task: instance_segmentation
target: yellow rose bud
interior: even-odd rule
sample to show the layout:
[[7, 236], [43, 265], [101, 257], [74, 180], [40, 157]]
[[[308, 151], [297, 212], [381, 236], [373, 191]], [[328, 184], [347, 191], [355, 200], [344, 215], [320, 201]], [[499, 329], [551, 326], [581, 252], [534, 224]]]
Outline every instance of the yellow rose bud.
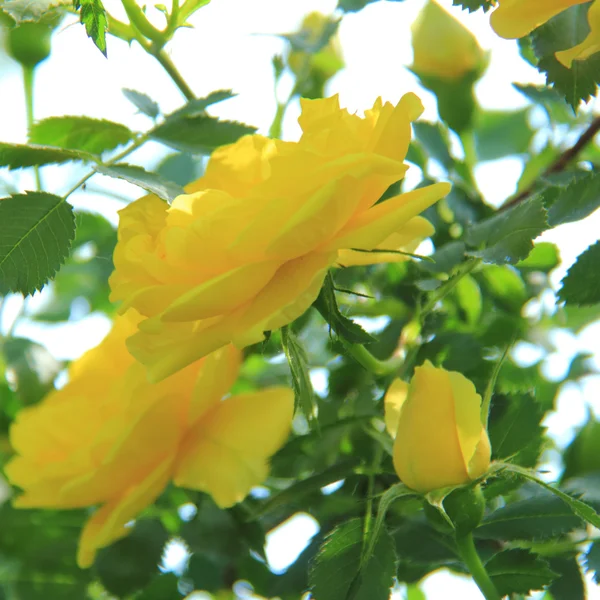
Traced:
[[413, 64], [411, 68], [420, 76], [430, 76], [452, 80], [457, 80], [480, 69], [485, 57], [484, 53], [473, 34], [434, 0], [430, 0], [421, 11], [412, 27]]
[[[499, 36], [508, 39], [514, 39], [523, 37], [552, 18], [570, 7], [588, 2], [590, 0], [498, 0], [498, 6], [491, 16], [490, 22], [492, 27]], [[595, 0], [588, 11], [588, 21], [590, 28], [590, 32], [584, 41], [575, 47], [556, 53], [556, 58], [565, 66], [570, 68], [573, 60], [582, 60], [600, 51], [600, 0]]]
[[444, 487], [465, 484], [481, 476], [489, 469], [491, 451], [489, 439], [481, 418], [481, 399], [472, 382], [459, 373], [435, 367], [427, 360], [421, 367], [417, 367], [409, 386], [397, 379], [392, 385], [385, 397], [386, 423], [388, 431], [395, 431], [394, 454], [394, 464], [397, 474], [405, 485], [419, 492], [427, 492]]
[[231, 346], [227, 346], [157, 385], [148, 384], [142, 365], [136, 363], [126, 350], [125, 339], [134, 332], [140, 317], [130, 312], [116, 320], [112, 330], [100, 345], [85, 354], [71, 365], [69, 382], [62, 389], [51, 392], [40, 404], [21, 410], [11, 428], [10, 439], [16, 455], [5, 468], [6, 475], [24, 491], [14, 502], [16, 507], [71, 508], [101, 505], [85, 525], [81, 535], [77, 560], [81, 567], [90, 567], [98, 550], [125, 536], [131, 530], [125, 526], [157, 498], [171, 479], [177, 485], [210, 493], [219, 506], [227, 507], [243, 499], [252, 487], [262, 482], [267, 475], [269, 458], [287, 438], [293, 413], [293, 394], [288, 388], [272, 388], [222, 399], [236, 379], [241, 359], [240, 352]]
[[158, 381], [230, 342], [239, 348], [262, 341], [265, 331], [276, 330], [301, 316], [317, 297], [328, 269], [338, 264], [346, 265], [379, 262], [383, 253], [356, 252], [380, 248], [397, 250], [431, 233], [431, 226], [417, 215], [450, 192], [449, 183], [436, 183], [378, 202], [386, 188], [403, 178], [408, 167], [403, 163], [410, 142], [411, 124], [423, 111], [420, 100], [413, 94], [406, 94], [396, 106], [378, 100], [363, 118], [340, 108], [337, 96], [319, 100], [301, 100], [302, 112], [299, 121], [304, 133], [298, 143], [284, 142], [253, 134], [212, 153], [204, 176], [189, 187], [188, 194], [177, 197], [171, 206], [149, 195], [121, 210], [117, 244], [114, 255], [115, 272], [110, 279], [112, 301], [123, 301], [121, 311], [133, 306], [146, 318], [127, 344], [133, 355], [148, 368], [150, 380]]

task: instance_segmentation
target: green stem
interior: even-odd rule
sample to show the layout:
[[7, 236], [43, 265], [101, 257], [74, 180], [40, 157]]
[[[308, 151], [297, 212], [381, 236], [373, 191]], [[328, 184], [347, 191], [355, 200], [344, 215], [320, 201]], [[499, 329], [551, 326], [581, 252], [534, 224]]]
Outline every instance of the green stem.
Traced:
[[377, 375], [381, 376], [395, 374], [402, 365], [403, 361], [400, 357], [392, 357], [386, 360], [380, 360], [373, 356], [363, 345], [350, 343], [340, 338], [347, 352], [360, 364], [366, 369]]
[[456, 542], [457, 548], [463, 561], [486, 600], [501, 600], [501, 597], [489, 576], [476, 550], [473, 538], [471, 533], [463, 536], [456, 536]]
[[164, 50], [161, 48], [159, 49], [150, 50], [150, 52], [166, 71], [177, 86], [185, 98], [189, 101], [195, 99], [195, 95]]
[[366, 507], [363, 531], [363, 548], [366, 550], [370, 537], [372, 520], [373, 518], [373, 502], [375, 479], [375, 475], [379, 468], [382, 457], [383, 449], [381, 445], [377, 444], [374, 451], [373, 460], [371, 467], [371, 471], [368, 476], [368, 483], [366, 501]]
[[123, 6], [126, 12], [132, 26], [140, 32], [145, 37], [162, 47], [167, 41], [163, 33], [157, 29], [149, 22], [144, 13], [135, 0], [121, 0]]
[[[23, 81], [26, 106], [26, 116], [28, 132], [30, 132], [34, 121], [34, 88], [35, 66], [27, 66], [23, 65]], [[41, 188], [41, 181], [39, 167], [34, 165], [34, 170], [36, 185], [38, 192]]]

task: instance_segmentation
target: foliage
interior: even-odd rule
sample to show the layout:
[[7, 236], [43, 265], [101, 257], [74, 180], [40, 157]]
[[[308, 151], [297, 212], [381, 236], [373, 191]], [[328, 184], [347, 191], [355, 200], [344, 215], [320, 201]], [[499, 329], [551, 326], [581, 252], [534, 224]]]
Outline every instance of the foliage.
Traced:
[[[567, 385], [580, 384], [599, 370], [581, 346], [562, 371], [550, 369], [561, 335], [574, 339], [600, 321], [600, 242], [594, 242], [563, 270], [560, 247], [539, 236], [565, 225], [576, 228], [600, 207], [600, 119], [582, 104], [598, 93], [600, 51], [566, 68], [555, 53], [579, 44], [589, 32], [589, 1], [561, 12], [519, 40], [521, 57], [546, 77], [547, 85], [513, 84], [528, 105], [518, 109], [490, 109], [481, 105], [474, 86], [485, 74], [487, 59], [482, 51], [476, 66], [457, 80], [412, 69], [419, 85], [434, 94], [439, 118], [415, 122], [406, 160], [421, 179], [410, 183], [420, 188], [438, 181], [452, 182], [452, 192], [421, 214], [435, 227], [429, 251], [366, 250], [369, 259], [382, 252], [396, 260], [348, 268], [334, 263], [310, 309], [281, 329], [265, 332], [265, 340], [247, 348], [233, 394], [252, 393], [272, 385], [294, 388], [296, 407], [291, 436], [270, 460], [270, 476], [243, 501], [221, 509], [207, 493], [170, 486], [126, 528], [124, 537], [100, 551], [92, 569], [76, 567], [78, 536], [95, 508], [17, 510], [9, 498], [20, 493], [0, 477], [0, 598], [11, 600], [176, 600], [201, 590], [215, 598], [254, 597], [296, 600], [308, 591], [315, 600], [385, 600], [396, 583], [406, 584], [407, 599], [423, 600], [419, 581], [441, 567], [462, 575], [471, 573], [487, 598], [524, 597], [538, 589], [557, 600], [586, 598], [585, 570], [600, 584], [600, 537], [600, 498], [599, 423], [592, 410], [562, 451], [544, 426]], [[123, 23], [98, 0], [0, 1], [0, 22], [8, 56], [20, 63], [26, 81], [51, 54], [53, 37], [62, 18], [80, 19], [81, 43], [94, 44], [111, 63], [111, 45], [117, 37], [156, 60], [185, 99], [179, 107], [163, 106], [140, 85], [122, 90], [136, 119], [92, 118], [81, 105], [74, 113], [51, 116], [39, 109], [44, 98], [31, 96], [26, 139], [0, 141], [0, 263], [0, 465], [12, 459], [19, 442], [10, 438], [11, 424], [64, 383], [65, 362], [35, 336], [36, 331], [52, 331], [56, 339], [91, 314], [114, 318], [108, 283], [117, 242], [116, 213], [104, 205], [110, 178], [171, 203], [178, 195], [195, 192], [210, 153], [258, 130], [254, 126], [216, 116], [215, 106], [236, 96], [222, 88], [199, 97], [174, 65], [166, 46], [208, 0], [187, 0], [157, 8], [165, 17], [160, 28], [134, 0], [123, 0]], [[408, 381], [425, 360], [470, 379], [482, 398], [492, 452], [490, 469], [468, 485], [419, 494], [398, 482], [391, 438], [385, 426], [384, 399], [393, 379]], [[285, 138], [287, 112], [301, 98], [329, 96], [344, 68], [344, 25], [378, 14], [380, 0], [339, 0], [335, 15], [308, 15], [298, 29], [276, 37], [282, 48], [272, 61], [276, 94], [270, 136]], [[264, 550], [270, 533], [299, 514], [315, 519], [320, 530], [283, 573], [274, 571]], [[515, 194], [493, 207], [478, 186], [481, 163], [506, 159], [524, 163]], [[467, 23], [472, 11], [490, 14], [497, 8], [491, 0], [453, 0], [453, 14]], [[464, 533], [457, 517], [472, 493], [486, 506]], [[410, 190], [402, 180], [384, 190], [375, 208]], [[559, 474], [557, 484], [538, 477], [549, 461]], [[519, 351], [534, 347], [542, 358], [524, 365]], [[167, 557], [175, 546], [186, 556], [177, 566]], [[211, 256], [199, 256], [198, 262], [210, 266]], [[359, 172], [349, 184], [362, 186]], [[411, 23], [398, 23], [405, 36]], [[331, 138], [331, 146], [350, 142]]]

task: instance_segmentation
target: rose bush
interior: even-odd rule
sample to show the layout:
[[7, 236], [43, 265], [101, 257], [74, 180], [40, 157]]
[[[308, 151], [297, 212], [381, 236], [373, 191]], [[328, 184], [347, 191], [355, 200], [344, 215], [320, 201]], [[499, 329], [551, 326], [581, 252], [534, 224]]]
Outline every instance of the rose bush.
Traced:
[[487, 432], [481, 421], [481, 399], [472, 382], [460, 373], [435, 367], [427, 360], [422, 366], [417, 367], [409, 385], [398, 379], [393, 382], [385, 396], [385, 412], [388, 431], [395, 437], [393, 458], [396, 472], [404, 484], [418, 492], [426, 492], [445, 487], [467, 483], [483, 475], [488, 469], [490, 462], [490, 444]]
[[363, 118], [340, 109], [337, 96], [320, 100], [302, 100], [302, 138], [297, 142], [284, 142], [254, 135], [213, 152], [204, 176], [170, 206], [150, 195], [121, 210], [118, 243], [114, 254], [115, 272], [110, 281], [113, 301], [122, 301], [122, 311], [134, 306], [145, 318], [127, 345], [134, 356], [147, 366], [151, 381], [158, 381], [230, 342], [240, 348], [263, 340], [265, 331], [278, 329], [302, 315], [317, 297], [327, 270], [334, 265], [382, 261], [381, 253], [373, 253], [368, 262], [364, 251], [378, 249], [399, 250], [398, 244], [409, 244], [432, 233], [430, 224], [417, 215], [449, 192], [450, 184], [437, 183], [377, 202], [390, 185], [402, 179], [408, 167], [403, 163], [411, 137], [411, 123], [423, 112], [420, 100], [413, 94], [406, 94], [396, 106], [378, 100]]
[[78, 556], [79, 566], [86, 567], [92, 565], [97, 550], [126, 535], [129, 530], [127, 524], [156, 499], [171, 479], [177, 485], [210, 493], [220, 507], [229, 506], [243, 499], [252, 487], [262, 482], [267, 474], [269, 457], [284, 443], [290, 428], [294, 404], [291, 389], [275, 388], [223, 398], [236, 379], [240, 364], [240, 352], [229, 345], [158, 384], [148, 384], [142, 365], [136, 363], [126, 350], [125, 340], [134, 330], [139, 317], [131, 312], [117, 319], [113, 328], [104, 341], [71, 365], [69, 382], [61, 389], [52, 392], [39, 404], [22, 410], [11, 428], [10, 439], [16, 454], [4, 470], [12, 482], [25, 491], [13, 501], [19, 507], [71, 508], [101, 505], [88, 521], [81, 535]]

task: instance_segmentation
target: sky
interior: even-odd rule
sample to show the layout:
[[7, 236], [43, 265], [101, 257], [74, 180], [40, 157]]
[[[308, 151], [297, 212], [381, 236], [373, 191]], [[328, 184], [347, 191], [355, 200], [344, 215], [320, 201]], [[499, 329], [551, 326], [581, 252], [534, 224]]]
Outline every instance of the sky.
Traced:
[[[256, 125], [261, 133], [267, 133], [277, 105], [274, 92], [271, 57], [285, 50], [285, 43], [277, 34], [296, 31], [304, 15], [313, 10], [333, 14], [337, 0], [214, 0], [189, 19], [195, 27], [178, 31], [167, 51], [195, 93], [200, 97], [218, 89], [233, 89], [237, 97], [211, 108], [211, 114]], [[64, 22], [53, 39], [52, 56], [37, 70], [35, 115], [37, 119], [58, 115], [84, 115], [122, 122], [139, 131], [150, 126], [148, 118], [137, 113], [120, 89], [129, 88], [151, 95], [166, 113], [183, 104], [183, 97], [160, 66], [134, 43], [131, 47], [119, 40], [108, 37], [108, 59], [104, 58], [86, 36], [83, 27], [73, 19]], [[434, 96], [419, 87], [416, 79], [406, 68], [412, 61], [409, 28], [425, 0], [399, 2], [378, 1], [358, 13], [346, 15], [338, 31], [346, 67], [331, 80], [327, 92], [340, 94], [340, 103], [353, 112], [369, 108], [377, 97], [394, 102], [409, 91], [418, 93], [425, 106], [424, 120], [437, 120]], [[481, 12], [469, 14], [451, 6], [452, 0], [439, 1], [477, 35], [480, 45], [492, 54], [488, 70], [475, 89], [479, 101], [486, 109], [516, 109], [528, 104], [510, 83], [543, 83], [543, 77], [519, 57], [516, 42], [498, 38], [489, 27], [488, 17]], [[42, 342], [60, 359], [73, 359], [100, 341], [108, 329], [109, 321], [100, 315], [91, 315], [63, 326], [42, 326], [23, 320], [14, 333]], [[600, 376], [587, 378], [581, 385], [567, 385], [558, 402], [558, 410], [546, 422], [555, 440], [563, 447], [571, 440], [576, 426], [585, 420], [588, 405], [600, 416]], [[20, 69], [0, 53], [0, 140], [11, 142], [26, 142], [26, 125]], [[96, 175], [85, 193], [74, 193], [71, 199], [77, 207], [100, 211], [115, 223], [123, 202], [141, 196], [140, 189]], [[564, 264], [552, 275], [556, 286], [575, 257], [596, 240], [600, 225], [600, 211], [582, 223], [565, 225], [543, 234], [541, 239], [558, 243]], [[496, 206], [513, 193], [524, 164], [518, 158], [484, 163], [476, 171], [476, 180], [487, 202]], [[588, 350], [599, 354], [600, 323], [575, 338], [563, 332], [555, 336], [556, 351], [545, 358], [545, 368], [550, 374], [560, 372], [577, 351]], [[451, 597], [473, 600], [483, 597], [469, 580], [440, 573], [429, 578], [421, 585], [428, 598]], [[268, 551], [272, 567], [281, 568], [285, 552], [315, 530], [303, 516], [279, 542], [272, 542]], [[60, 167], [44, 168], [44, 180], [52, 183], [52, 192], [65, 191], [77, 176]], [[300, 131], [296, 121], [300, 107], [292, 104], [284, 122], [283, 139], [297, 139]], [[132, 157], [152, 167], [164, 154], [158, 146], [150, 143]], [[32, 189], [32, 175], [25, 171], [9, 176], [0, 171], [0, 183], [9, 178], [17, 189]], [[3, 315], [0, 329], [6, 329], [19, 308], [20, 300], [13, 297]], [[521, 345], [516, 354], [524, 363], [540, 357], [538, 349]], [[103, 1], [110, 13], [124, 19], [119, 0]], [[292, 81], [284, 77], [276, 93], [284, 99]], [[529, 310], [553, 310], [553, 300], [547, 298]], [[149, 6], [148, 17], [162, 26], [162, 14]], [[28, 301], [31, 307], [45, 300], [41, 294]], [[592, 592], [590, 599], [600, 599], [600, 593]], [[271, 540], [282, 536], [274, 531]]]

